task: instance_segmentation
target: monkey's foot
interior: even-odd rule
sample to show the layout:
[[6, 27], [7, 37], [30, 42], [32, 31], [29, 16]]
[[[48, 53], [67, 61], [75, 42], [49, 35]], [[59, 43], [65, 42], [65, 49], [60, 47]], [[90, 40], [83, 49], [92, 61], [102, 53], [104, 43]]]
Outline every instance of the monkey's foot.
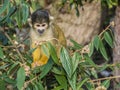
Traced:
[[44, 61], [37, 61], [35, 62], [34, 62], [30, 65], [32, 65], [32, 68], [34, 68], [38, 66], [42, 66], [46, 64], [48, 62], [46, 61], [42, 62]]
[[41, 55], [43, 56], [39, 59], [38, 60], [34, 59], [32, 64], [32, 68], [34, 68], [38, 66], [42, 66], [46, 64], [47, 63], [49, 59], [46, 55]]

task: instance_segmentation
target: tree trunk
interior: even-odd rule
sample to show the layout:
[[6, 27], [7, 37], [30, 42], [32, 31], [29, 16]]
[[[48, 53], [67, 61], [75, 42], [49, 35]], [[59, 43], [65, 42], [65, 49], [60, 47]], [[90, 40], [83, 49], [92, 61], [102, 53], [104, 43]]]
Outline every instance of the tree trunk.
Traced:
[[[115, 46], [113, 50], [113, 62], [116, 63], [120, 63], [120, 7], [119, 5], [116, 9], [115, 23], [115, 33], [114, 31], [115, 39]], [[120, 68], [115, 67], [114, 74], [116, 76], [120, 75]], [[114, 90], [120, 90], [120, 87], [117, 88], [116, 85], [116, 83], [114, 83]], [[119, 84], [120, 82], [120, 78], [117, 78], [116, 80]]]
[[100, 0], [97, 1], [99, 2], [94, 1], [91, 3], [88, 2], [84, 3], [83, 8], [79, 7], [80, 16], [78, 18], [76, 15], [76, 11], [74, 7], [70, 10], [69, 4], [65, 3], [67, 4], [62, 8], [57, 7], [59, 6], [59, 2], [57, 1], [50, 7], [50, 11], [53, 16], [54, 16], [57, 23], [63, 30], [65, 34], [67, 41], [67, 45], [71, 45], [70, 39], [72, 39], [79, 43], [84, 45], [85, 44], [89, 43], [94, 36], [100, 32], [101, 22], [101, 16], [102, 14], [101, 9], [101, 5]]

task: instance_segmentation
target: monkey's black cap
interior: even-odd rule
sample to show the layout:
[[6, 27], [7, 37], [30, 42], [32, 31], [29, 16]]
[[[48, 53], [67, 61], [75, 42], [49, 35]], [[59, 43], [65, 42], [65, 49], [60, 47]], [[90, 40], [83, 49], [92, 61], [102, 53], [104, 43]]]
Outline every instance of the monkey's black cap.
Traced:
[[49, 21], [49, 13], [45, 10], [37, 9], [36, 11], [32, 13], [31, 17], [32, 23], [33, 24], [37, 22], [38, 23], [46, 23], [44, 22], [49, 23], [50, 19]]

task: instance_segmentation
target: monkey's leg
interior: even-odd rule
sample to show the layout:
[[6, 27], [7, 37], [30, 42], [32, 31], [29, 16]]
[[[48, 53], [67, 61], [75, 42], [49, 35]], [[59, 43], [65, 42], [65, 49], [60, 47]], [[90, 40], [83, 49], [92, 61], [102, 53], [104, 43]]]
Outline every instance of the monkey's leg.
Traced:
[[39, 65], [37, 65], [38, 63], [36, 62], [38, 62], [41, 56], [41, 51], [40, 47], [38, 47], [34, 50], [36, 51], [33, 51], [32, 55], [33, 59], [32, 66], [33, 68]]
[[39, 66], [45, 65], [48, 61], [50, 59], [44, 54], [42, 54], [42, 56], [39, 60], [38, 62]]
[[42, 52], [41, 47], [37, 47], [33, 53], [32, 52], [33, 59], [32, 68], [37, 67], [35, 66], [40, 66], [45, 65], [48, 61], [49, 57], [48, 57]]

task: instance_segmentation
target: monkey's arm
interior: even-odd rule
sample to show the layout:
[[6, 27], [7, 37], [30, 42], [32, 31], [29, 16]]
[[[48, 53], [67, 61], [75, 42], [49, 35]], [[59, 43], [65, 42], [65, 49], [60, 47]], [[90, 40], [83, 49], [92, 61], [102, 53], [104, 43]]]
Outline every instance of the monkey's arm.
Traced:
[[56, 47], [57, 54], [58, 58], [60, 57], [60, 53], [61, 47], [62, 46], [66, 47], [66, 39], [62, 30], [57, 24], [53, 23], [52, 26], [53, 24], [53, 28], [54, 36], [57, 40], [55, 44], [57, 45], [55, 45]]
[[59, 42], [57, 42], [61, 45], [66, 47], [66, 39], [62, 30], [57, 24], [53, 23], [53, 29], [54, 27], [53, 31], [54, 29], [54, 35], [56, 39], [58, 39]]

